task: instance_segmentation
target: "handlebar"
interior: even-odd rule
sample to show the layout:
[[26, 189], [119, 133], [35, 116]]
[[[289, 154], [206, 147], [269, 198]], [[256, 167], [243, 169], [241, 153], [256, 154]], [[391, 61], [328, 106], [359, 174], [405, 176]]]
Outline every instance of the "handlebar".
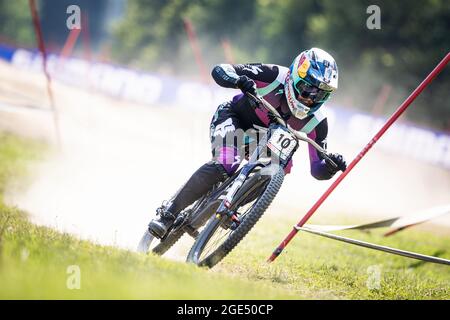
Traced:
[[279, 124], [285, 127], [293, 136], [299, 140], [307, 142], [311, 145], [320, 153], [323, 158], [327, 160], [334, 169], [338, 168], [337, 164], [332, 160], [326, 150], [323, 148], [313, 140], [306, 136], [301, 135], [299, 132], [290, 127], [290, 125], [284, 120], [276, 109], [268, 102], [261, 96], [256, 96], [252, 94], [247, 92], [246, 95], [260, 105], [261, 105], [272, 114]]

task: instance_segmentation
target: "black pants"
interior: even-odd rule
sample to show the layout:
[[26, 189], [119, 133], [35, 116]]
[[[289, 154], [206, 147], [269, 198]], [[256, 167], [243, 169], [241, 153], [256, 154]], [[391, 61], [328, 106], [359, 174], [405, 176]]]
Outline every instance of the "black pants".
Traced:
[[224, 181], [228, 176], [221, 164], [211, 161], [201, 166], [190, 178], [177, 194], [173, 200], [171, 205], [167, 210], [176, 216], [184, 209], [206, 194], [216, 183]]

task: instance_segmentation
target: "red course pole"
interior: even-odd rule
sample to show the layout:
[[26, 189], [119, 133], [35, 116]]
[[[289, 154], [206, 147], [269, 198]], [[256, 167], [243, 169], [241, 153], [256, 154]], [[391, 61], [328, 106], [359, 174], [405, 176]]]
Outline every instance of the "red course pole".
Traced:
[[190, 44], [194, 53], [197, 64], [201, 73], [202, 78], [205, 83], [209, 82], [208, 81], [208, 73], [201, 52], [200, 48], [194, 28], [191, 21], [187, 18], [185, 18], [184, 20], [183, 18], [185, 28], [187, 33]]
[[400, 116], [409, 106], [424, 89], [444, 68], [450, 59], [450, 51], [434, 69], [400, 106], [379, 131], [350, 164], [348, 167], [333, 183], [319, 199], [307, 213], [298, 223], [288, 235], [273, 252], [267, 262], [271, 262], [275, 260], [298, 232], [297, 227], [302, 227], [316, 211], [340, 183], [350, 172], [380, 138]]
[[69, 33], [69, 34], [63, 47], [61, 51], [60, 56], [61, 61], [63, 61], [72, 54], [72, 52], [74, 48], [79, 35], [81, 31], [81, 29], [72, 29]]
[[58, 117], [53, 94], [51, 82], [51, 78], [47, 68], [47, 55], [44, 43], [40, 22], [35, 0], [29, 0], [29, 5], [32, 16], [34, 26], [38, 45], [40, 51], [42, 55], [43, 69], [45, 75], [47, 80], [47, 91], [49, 96], [50, 102], [51, 107], [53, 112], [53, 118], [56, 134], [57, 143], [60, 148], [61, 146], [61, 140], [59, 126]]
[[372, 115], [375, 116], [380, 116], [382, 115], [383, 107], [385, 104], [390, 94], [392, 87], [389, 85], [384, 84], [380, 91], [373, 106], [372, 111]]
[[84, 50], [84, 57], [87, 61], [91, 62], [92, 58], [91, 42], [90, 38], [89, 21], [88, 14], [86, 11], [82, 16], [82, 38]]
[[231, 46], [230, 41], [227, 39], [222, 39], [221, 43], [223, 48], [227, 63], [231, 64], [235, 64], [235, 61]]

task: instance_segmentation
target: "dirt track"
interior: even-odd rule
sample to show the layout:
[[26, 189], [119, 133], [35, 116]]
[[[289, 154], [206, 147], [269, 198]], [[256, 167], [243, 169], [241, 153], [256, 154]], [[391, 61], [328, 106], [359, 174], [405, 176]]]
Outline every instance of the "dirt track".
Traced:
[[[203, 112], [164, 106], [149, 107], [122, 102], [101, 95], [75, 89], [55, 82], [54, 87], [64, 149], [38, 166], [31, 186], [24, 192], [10, 190], [7, 201], [31, 212], [37, 222], [61, 228], [100, 242], [134, 247], [157, 206], [183, 183], [195, 169], [209, 158], [208, 125], [214, 108]], [[430, 165], [378, 152], [375, 147], [326, 202], [314, 220], [332, 224], [350, 216], [353, 222], [370, 221], [375, 217], [388, 217], [411, 214], [422, 209], [450, 203], [450, 172]], [[27, 73], [0, 62], [0, 128], [29, 136], [53, 140], [54, 134], [52, 114], [35, 108], [48, 108], [44, 77]], [[294, 224], [331, 183], [316, 181], [309, 175], [306, 147], [303, 146], [295, 156], [293, 172], [287, 179], [268, 215], [274, 218], [278, 215], [290, 216]], [[339, 145], [339, 136], [329, 138], [329, 148], [343, 153], [350, 159], [359, 151], [349, 146]], [[450, 225], [449, 216], [434, 223]]]

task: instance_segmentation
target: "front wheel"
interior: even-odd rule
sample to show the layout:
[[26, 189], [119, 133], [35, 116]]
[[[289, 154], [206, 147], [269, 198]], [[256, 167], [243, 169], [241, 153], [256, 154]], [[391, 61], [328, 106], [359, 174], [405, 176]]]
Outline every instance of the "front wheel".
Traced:
[[243, 239], [264, 213], [274, 199], [282, 185], [284, 178], [284, 171], [281, 167], [276, 166], [271, 175], [263, 175], [260, 173], [255, 174], [246, 181], [236, 196], [234, 202], [238, 206], [235, 208], [241, 223], [233, 230], [224, 226], [230, 218], [226, 216], [213, 216], [199, 236], [188, 254], [187, 261], [201, 266], [205, 266], [211, 268], [223, 259]]

